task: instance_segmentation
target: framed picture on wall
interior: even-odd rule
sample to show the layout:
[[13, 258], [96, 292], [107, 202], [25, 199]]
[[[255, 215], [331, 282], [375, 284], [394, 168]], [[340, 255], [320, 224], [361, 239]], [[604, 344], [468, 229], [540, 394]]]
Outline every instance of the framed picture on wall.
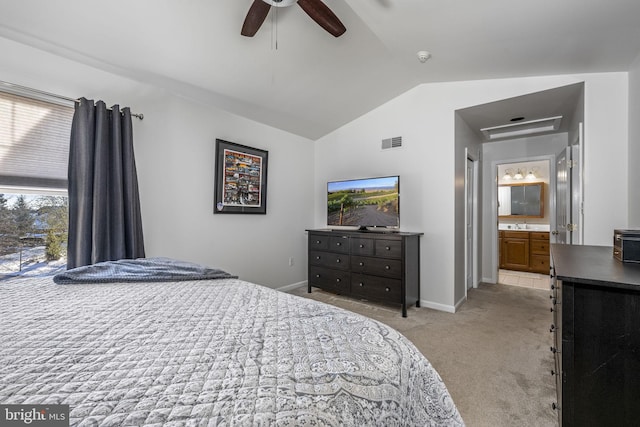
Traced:
[[216, 139], [214, 214], [266, 214], [267, 190], [267, 173], [268, 151], [254, 148], [219, 139]]

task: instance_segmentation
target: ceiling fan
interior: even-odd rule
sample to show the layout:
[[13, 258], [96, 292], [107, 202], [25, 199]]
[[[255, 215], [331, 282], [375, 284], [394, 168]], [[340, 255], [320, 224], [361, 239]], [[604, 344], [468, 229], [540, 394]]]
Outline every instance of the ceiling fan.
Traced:
[[241, 30], [242, 35], [248, 37], [253, 37], [261, 26], [266, 18], [271, 7], [287, 7], [296, 3], [319, 25], [335, 37], [339, 37], [347, 30], [342, 23], [334, 13], [320, 0], [254, 0], [248, 12]]

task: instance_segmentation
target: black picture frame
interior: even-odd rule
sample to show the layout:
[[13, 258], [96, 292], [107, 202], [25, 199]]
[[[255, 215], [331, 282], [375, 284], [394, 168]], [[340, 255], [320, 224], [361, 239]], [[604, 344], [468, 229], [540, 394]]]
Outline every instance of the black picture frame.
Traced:
[[215, 177], [214, 214], [266, 214], [267, 198], [267, 179], [268, 151], [255, 148], [219, 139], [216, 139], [215, 160]]

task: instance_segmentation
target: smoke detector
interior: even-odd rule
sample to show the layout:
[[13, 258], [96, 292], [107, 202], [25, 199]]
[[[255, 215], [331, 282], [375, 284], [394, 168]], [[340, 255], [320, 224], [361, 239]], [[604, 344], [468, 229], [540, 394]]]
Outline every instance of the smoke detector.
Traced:
[[425, 63], [431, 56], [430, 52], [426, 51], [418, 51], [417, 54], [417, 56], [419, 60], [421, 63]]

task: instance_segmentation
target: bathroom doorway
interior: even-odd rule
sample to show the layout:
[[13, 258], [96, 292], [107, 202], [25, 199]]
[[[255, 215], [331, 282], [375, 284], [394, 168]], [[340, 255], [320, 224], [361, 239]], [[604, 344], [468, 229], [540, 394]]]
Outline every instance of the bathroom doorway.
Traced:
[[533, 160], [521, 160], [502, 163], [496, 165], [497, 199], [497, 218], [498, 278], [497, 283], [539, 289], [548, 289], [550, 233], [555, 226], [555, 180], [551, 170], [553, 162], [550, 155]]

